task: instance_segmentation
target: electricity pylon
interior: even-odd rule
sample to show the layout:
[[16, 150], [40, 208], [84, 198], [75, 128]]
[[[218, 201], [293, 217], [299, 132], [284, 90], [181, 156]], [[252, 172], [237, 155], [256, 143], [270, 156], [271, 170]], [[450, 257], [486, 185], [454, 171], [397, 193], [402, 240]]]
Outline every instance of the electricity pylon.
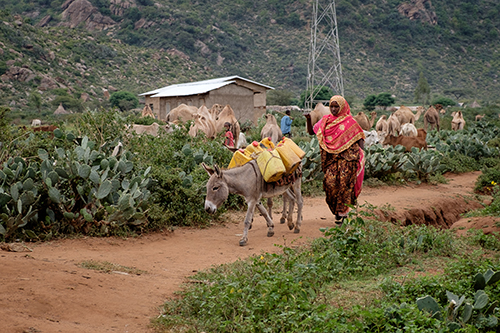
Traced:
[[[331, 88], [336, 93], [343, 96], [344, 92], [341, 66], [339, 42], [336, 15], [335, 0], [313, 0], [313, 17], [311, 23], [311, 30], [310, 51], [308, 61], [308, 71], [306, 89], [305, 109], [311, 110], [319, 90], [313, 88], [324, 86]], [[320, 2], [328, 2], [325, 7], [321, 6]]]

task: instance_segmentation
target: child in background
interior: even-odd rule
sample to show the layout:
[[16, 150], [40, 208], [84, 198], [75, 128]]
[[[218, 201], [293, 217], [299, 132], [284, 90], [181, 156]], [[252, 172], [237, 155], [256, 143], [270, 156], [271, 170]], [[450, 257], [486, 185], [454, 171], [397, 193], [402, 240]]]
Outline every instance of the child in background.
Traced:
[[233, 134], [230, 129], [231, 128], [231, 124], [228, 122], [227, 121], [224, 125], [224, 126], [226, 129], [224, 145], [233, 148], [234, 146], [234, 139]]

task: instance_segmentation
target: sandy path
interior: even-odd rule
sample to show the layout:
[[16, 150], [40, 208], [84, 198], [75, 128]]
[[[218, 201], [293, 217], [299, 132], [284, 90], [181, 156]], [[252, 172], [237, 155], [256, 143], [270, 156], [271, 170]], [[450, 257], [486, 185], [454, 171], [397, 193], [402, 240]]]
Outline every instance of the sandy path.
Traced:
[[[0, 252], [0, 332], [94, 332], [152, 332], [148, 322], [159, 313], [159, 308], [166, 298], [173, 296], [187, 276], [211, 266], [229, 262], [263, 252], [280, 252], [274, 244], [303, 244], [307, 239], [321, 236], [320, 227], [333, 226], [333, 219], [322, 197], [316, 198], [305, 198], [304, 217], [301, 233], [296, 235], [283, 225], [276, 225], [274, 237], [266, 238], [267, 228], [262, 217], [256, 217], [253, 228], [249, 234], [249, 244], [244, 247], [237, 246], [242, 230], [242, 223], [233, 222], [203, 230], [183, 228], [169, 234], [154, 234], [131, 239], [103, 238], [88, 238], [54, 241], [45, 243], [27, 244], [33, 252]], [[366, 202], [379, 207], [389, 204], [397, 210], [427, 205], [444, 197], [471, 194], [479, 172], [460, 175], [451, 175], [449, 184], [396, 187], [364, 188], [360, 198], [360, 205]], [[108, 274], [82, 268], [77, 265], [86, 260], [105, 261], [142, 270], [148, 272], [140, 275]], [[243, 212], [235, 215], [242, 217]]]

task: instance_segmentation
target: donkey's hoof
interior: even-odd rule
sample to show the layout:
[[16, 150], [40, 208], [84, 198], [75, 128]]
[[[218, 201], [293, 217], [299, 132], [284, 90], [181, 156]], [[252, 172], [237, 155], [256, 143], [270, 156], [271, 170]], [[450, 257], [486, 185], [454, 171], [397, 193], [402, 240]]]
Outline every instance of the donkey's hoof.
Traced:
[[290, 230], [294, 229], [295, 225], [293, 223], [288, 225], [289, 229]]
[[246, 246], [247, 244], [247, 240], [240, 239], [242, 240], [239, 241], [239, 245], [242, 246]]
[[285, 218], [281, 218], [280, 220], [280, 224], [283, 224], [287, 221], [286, 220]]
[[248, 230], [251, 230], [252, 228], [252, 224], [250, 224]]
[[300, 233], [300, 229], [295, 229], [294, 232], [295, 233], [297, 234]]
[[267, 237], [271, 237], [274, 236], [274, 230], [269, 230], [267, 234]]

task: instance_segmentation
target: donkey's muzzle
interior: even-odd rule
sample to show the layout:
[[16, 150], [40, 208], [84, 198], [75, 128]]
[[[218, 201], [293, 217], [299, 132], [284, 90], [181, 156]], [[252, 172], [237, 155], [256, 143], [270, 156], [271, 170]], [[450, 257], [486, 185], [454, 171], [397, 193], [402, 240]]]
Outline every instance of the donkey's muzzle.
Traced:
[[217, 209], [216, 205], [215, 205], [212, 203], [208, 201], [205, 201], [205, 211], [211, 214], [213, 214], [215, 213]]

